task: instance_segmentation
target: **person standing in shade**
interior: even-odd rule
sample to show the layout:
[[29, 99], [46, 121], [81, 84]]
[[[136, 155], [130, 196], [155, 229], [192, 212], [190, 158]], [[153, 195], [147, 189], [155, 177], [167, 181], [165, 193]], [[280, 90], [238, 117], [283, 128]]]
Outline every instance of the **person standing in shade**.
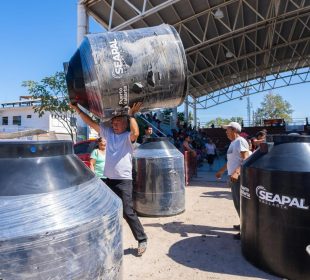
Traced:
[[104, 170], [106, 154], [105, 155], [106, 145], [106, 140], [101, 137], [100, 136], [97, 140], [97, 142], [98, 148], [95, 148], [92, 152], [90, 156], [90, 168], [96, 175], [98, 177], [103, 180], [107, 178], [103, 175]]
[[205, 143], [206, 156], [209, 167], [209, 170], [212, 170], [212, 165], [213, 167], [214, 160], [217, 154], [216, 151], [216, 146], [213, 142], [212, 139], [208, 138], [207, 141], [206, 145]]
[[[140, 256], [146, 251], [147, 245], [147, 236], [144, 231], [143, 227], [139, 220], [137, 215], [133, 208], [133, 204], [132, 193], [133, 189], [132, 178], [132, 156], [134, 148], [134, 144], [139, 136], [139, 128], [134, 116], [141, 108], [142, 103], [135, 103], [129, 110], [128, 115], [117, 115], [111, 119], [111, 127], [107, 127], [102, 123], [99, 124], [94, 121], [77, 106], [70, 103], [70, 105], [80, 116], [84, 122], [98, 132], [100, 136], [105, 138], [107, 143], [106, 154], [106, 161], [104, 171], [104, 175], [108, 178], [104, 181], [111, 189], [116, 194], [120, 197], [123, 203], [123, 215], [129, 226], [135, 238], [138, 242], [137, 255]], [[128, 131], [128, 122], [129, 124], [130, 131]]]
[[[226, 129], [226, 134], [228, 138], [231, 142], [228, 149], [227, 154], [227, 162], [216, 174], [216, 178], [221, 178], [222, 175], [227, 169], [228, 173], [228, 186], [231, 188], [234, 205], [239, 217], [240, 217], [240, 179], [241, 165], [244, 160], [249, 156], [249, 147], [248, 142], [244, 138], [240, 136], [241, 130], [241, 125], [236, 122], [231, 122], [227, 125], [223, 125], [222, 128]], [[240, 232], [233, 237], [236, 239], [240, 239]], [[240, 230], [240, 225], [234, 225], [234, 229]]]
[[190, 135], [186, 135], [183, 142], [182, 146], [184, 153], [185, 151], [190, 152], [195, 158], [197, 155], [197, 154], [195, 150], [192, 146], [191, 144], [192, 140], [191, 136]]
[[262, 130], [257, 133], [255, 138], [251, 140], [253, 141], [252, 142], [253, 150], [254, 150], [258, 149], [260, 144], [266, 142], [266, 138], [267, 134], [265, 130]]

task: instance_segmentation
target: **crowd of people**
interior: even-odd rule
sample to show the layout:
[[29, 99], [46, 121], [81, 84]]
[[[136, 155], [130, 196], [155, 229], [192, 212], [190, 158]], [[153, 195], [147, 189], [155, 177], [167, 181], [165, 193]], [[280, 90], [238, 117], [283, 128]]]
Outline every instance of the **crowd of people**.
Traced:
[[[222, 177], [223, 173], [227, 171], [227, 185], [231, 190], [234, 206], [239, 217], [240, 217], [240, 175], [242, 162], [246, 159], [258, 148], [260, 144], [266, 141], [267, 131], [264, 129], [258, 132], [255, 136], [251, 136], [246, 133], [242, 132], [242, 126], [236, 122], [231, 122], [227, 125], [223, 125], [222, 128], [226, 130], [226, 135], [230, 142], [230, 143], [225, 150], [226, 158], [225, 164], [215, 173], [215, 177], [219, 179]], [[208, 137], [206, 132], [194, 128], [185, 124], [185, 125], [177, 130], [173, 131], [172, 143], [182, 152], [188, 151], [197, 157], [197, 161], [201, 165], [202, 161], [206, 160], [210, 170], [212, 170], [213, 164], [215, 159], [218, 155], [218, 150], [212, 138]], [[240, 230], [240, 224], [232, 226], [235, 230], [240, 231], [233, 237], [236, 239], [241, 239]]]
[[[90, 156], [90, 168], [114, 193], [120, 197], [123, 203], [123, 216], [128, 223], [133, 234], [138, 243], [137, 253], [139, 257], [146, 251], [147, 245], [147, 236], [141, 223], [133, 207], [132, 193], [133, 189], [132, 178], [132, 157], [139, 134], [139, 128], [134, 116], [140, 109], [142, 103], [136, 103], [129, 111], [128, 115], [118, 115], [112, 118], [110, 127], [106, 126], [102, 123], [98, 123], [93, 120], [76, 105], [70, 104], [71, 108], [75, 110], [80, 116], [84, 122], [97, 131], [100, 136], [97, 140], [97, 148], [93, 150]], [[227, 125], [221, 127], [226, 130], [226, 135], [230, 142], [226, 155], [226, 162], [215, 174], [215, 178], [221, 178], [223, 173], [227, 171], [228, 176], [227, 185], [231, 189], [233, 201], [237, 213], [240, 218], [240, 175], [242, 162], [266, 140], [267, 130], [259, 131], [253, 138], [241, 131], [243, 126], [236, 122], [231, 122]], [[205, 131], [197, 130], [190, 125], [185, 124], [177, 129], [172, 130], [172, 135], [168, 135], [168, 138], [182, 153], [187, 152], [191, 153], [197, 159], [198, 167], [206, 160], [210, 171], [212, 171], [214, 161], [218, 156], [218, 150], [212, 138], [208, 137]], [[142, 139], [143, 144], [148, 138], [153, 137], [153, 128], [151, 124], [144, 127], [144, 134]], [[233, 225], [235, 229], [240, 231], [240, 225]], [[240, 240], [240, 232], [233, 237]], [[156, 118], [149, 121], [157, 121]]]

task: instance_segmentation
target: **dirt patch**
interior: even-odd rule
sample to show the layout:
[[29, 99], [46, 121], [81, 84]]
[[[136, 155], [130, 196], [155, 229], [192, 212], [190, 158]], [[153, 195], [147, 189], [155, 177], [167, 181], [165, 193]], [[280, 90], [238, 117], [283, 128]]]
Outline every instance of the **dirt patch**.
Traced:
[[260, 270], [245, 260], [241, 253], [240, 241], [234, 240], [232, 235], [236, 233], [232, 226], [238, 223], [238, 217], [233, 206], [230, 190], [226, 188], [224, 181], [215, 182], [212, 172], [201, 171], [186, 189], [186, 211], [177, 216], [162, 218], [140, 218], [149, 237], [148, 248], [145, 254], [140, 258], [135, 256], [135, 250], [137, 243], [134, 239], [125, 221], [124, 224], [124, 264], [123, 279], [140, 280], [163, 280], [170, 279], [177, 280], [192, 279], [196, 280], [217, 279], [225, 280], [234, 279], [279, 279]]

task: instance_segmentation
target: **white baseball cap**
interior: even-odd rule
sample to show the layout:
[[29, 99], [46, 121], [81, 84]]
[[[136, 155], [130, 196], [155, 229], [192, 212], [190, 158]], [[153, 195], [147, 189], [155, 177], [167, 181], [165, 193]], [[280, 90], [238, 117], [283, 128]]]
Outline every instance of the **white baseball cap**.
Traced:
[[239, 123], [235, 122], [231, 122], [227, 125], [222, 125], [223, 130], [224, 129], [227, 129], [229, 127], [234, 128], [237, 132], [241, 132], [242, 128], [241, 130], [241, 125]]

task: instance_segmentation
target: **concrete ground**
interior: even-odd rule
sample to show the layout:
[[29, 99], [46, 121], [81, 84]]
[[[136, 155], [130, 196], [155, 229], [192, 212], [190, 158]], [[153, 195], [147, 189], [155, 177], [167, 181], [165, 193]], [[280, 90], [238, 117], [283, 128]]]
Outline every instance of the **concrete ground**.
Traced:
[[178, 216], [159, 218], [140, 218], [144, 226], [149, 239], [147, 251], [142, 257], [136, 257], [135, 249], [137, 244], [124, 220], [124, 259], [123, 280], [164, 280], [169, 279], [178, 280], [191, 279], [195, 280], [218, 279], [224, 280], [237, 279], [281, 279], [260, 270], [245, 260], [241, 252], [240, 241], [233, 239], [233, 234], [237, 232], [231, 227], [238, 222], [238, 217], [233, 206], [230, 190], [225, 186], [225, 177], [218, 181], [214, 178], [215, 172], [224, 162], [219, 160], [215, 162], [214, 171], [209, 171], [206, 163], [198, 171], [198, 176], [191, 181], [190, 186], [186, 187], [186, 211]]

